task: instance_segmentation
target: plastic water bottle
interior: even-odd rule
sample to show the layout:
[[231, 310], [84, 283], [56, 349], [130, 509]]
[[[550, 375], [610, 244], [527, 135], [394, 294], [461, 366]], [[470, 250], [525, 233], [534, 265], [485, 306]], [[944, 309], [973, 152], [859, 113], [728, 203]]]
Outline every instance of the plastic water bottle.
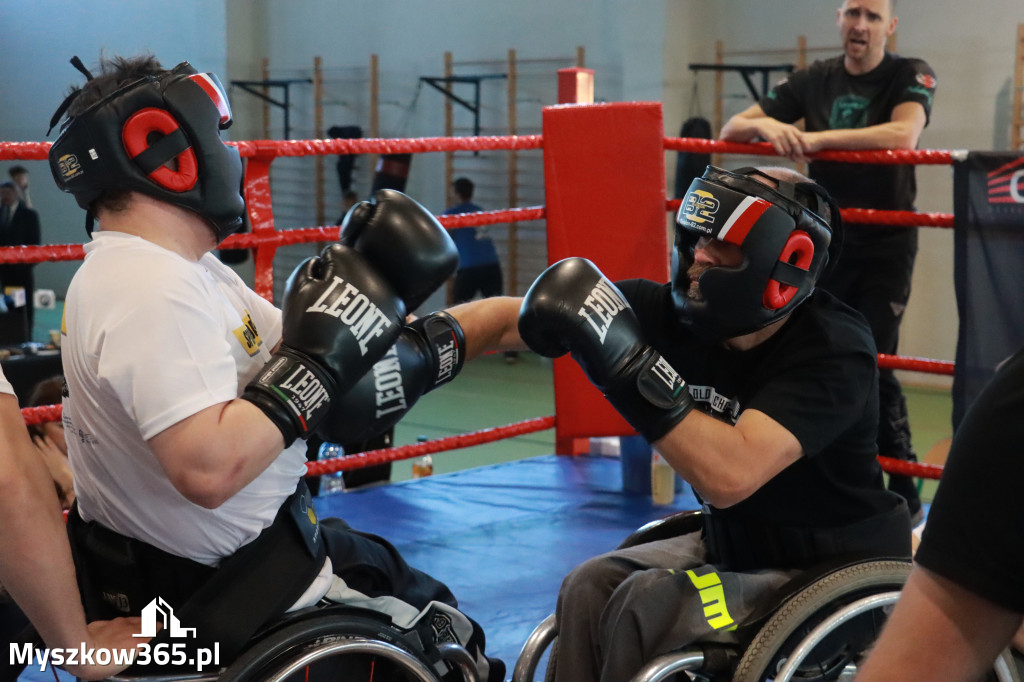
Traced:
[[[319, 494], [324, 495], [345, 492], [345, 485], [342, 471], [335, 472], [321, 475]], [[336, 459], [344, 456], [344, 450], [340, 445], [332, 443], [325, 442], [320, 445], [318, 457], [318, 461], [326, 461]]]
[[651, 465], [651, 481], [653, 504], [658, 505], [670, 505], [674, 502], [675, 488], [675, 471], [662, 455], [655, 450], [652, 454]]
[[[419, 478], [433, 475], [433, 467], [431, 454], [427, 454], [415, 459], [412, 465], [412, 478]], [[422, 443], [428, 441], [427, 437], [422, 435], [417, 437], [417, 442]]]

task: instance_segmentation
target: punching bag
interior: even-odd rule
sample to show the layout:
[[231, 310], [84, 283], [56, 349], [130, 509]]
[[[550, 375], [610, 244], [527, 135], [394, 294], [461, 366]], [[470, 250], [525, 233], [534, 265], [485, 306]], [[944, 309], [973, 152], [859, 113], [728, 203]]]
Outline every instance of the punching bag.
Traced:
[[[694, 178], [702, 176], [711, 159], [710, 154], [679, 151], [677, 157], [674, 191], [674, 198], [683, 198]], [[691, 138], [712, 139], [712, 131], [710, 122], [703, 117], [697, 116], [688, 119], [682, 124], [680, 138]]]
[[[351, 188], [354, 165], [356, 155], [352, 154], [342, 154], [338, 156], [337, 167], [337, 171], [342, 195]], [[328, 136], [332, 138], [341, 139], [358, 139], [362, 138], [362, 129], [358, 126], [350, 125], [352, 126], [333, 126], [328, 129]]]
[[384, 154], [379, 157], [373, 181], [371, 194], [379, 189], [389, 189], [404, 192], [410, 169], [412, 154], [408, 153]]

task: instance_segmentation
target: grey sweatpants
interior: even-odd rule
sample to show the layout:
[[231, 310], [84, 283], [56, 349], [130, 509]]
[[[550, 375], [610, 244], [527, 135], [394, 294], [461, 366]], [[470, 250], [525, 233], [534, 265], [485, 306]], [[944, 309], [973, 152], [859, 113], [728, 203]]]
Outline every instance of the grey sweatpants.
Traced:
[[626, 682], [646, 663], [660, 654], [671, 652], [698, 640], [730, 641], [732, 630], [751, 616], [762, 596], [778, 588], [799, 571], [767, 570], [743, 573], [722, 572], [705, 563], [705, 550], [699, 532], [613, 551], [590, 559], [576, 567], [563, 581], [557, 602], [558, 639], [557, 660], [553, 662], [556, 682]]

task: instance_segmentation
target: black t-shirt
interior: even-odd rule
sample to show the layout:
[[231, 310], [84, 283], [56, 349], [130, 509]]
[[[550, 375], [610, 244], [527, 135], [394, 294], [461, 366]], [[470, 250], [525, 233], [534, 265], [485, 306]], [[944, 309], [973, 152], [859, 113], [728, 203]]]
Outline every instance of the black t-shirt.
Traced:
[[744, 409], [758, 409], [779, 423], [796, 436], [806, 454], [745, 500], [727, 509], [711, 511], [734, 521], [802, 528], [837, 528], [888, 512], [900, 505], [900, 498], [885, 489], [875, 446], [878, 411], [877, 358], [868, 326], [859, 314], [824, 291], [817, 291], [794, 312], [784, 326], [766, 341], [747, 351], [733, 351], [698, 337], [679, 321], [672, 302], [670, 285], [643, 280], [628, 280], [617, 284], [635, 310], [647, 342], [657, 349], [688, 383], [699, 409], [733, 425]]
[[[886, 53], [880, 65], [867, 74], [851, 75], [844, 69], [842, 56], [815, 62], [809, 67], [795, 72], [772, 89], [758, 104], [769, 117], [788, 123], [804, 119], [806, 131], [861, 128], [890, 122], [893, 108], [905, 102], [917, 102], [924, 107], [926, 118], [930, 116], [936, 81], [935, 74], [925, 61]], [[913, 210], [916, 196], [915, 167], [907, 164], [865, 164], [813, 161], [809, 167], [809, 176], [830, 191], [840, 207], [891, 210]], [[892, 239], [906, 238], [907, 231], [865, 226], [849, 233], [847, 242], [854, 244], [890, 235]]]
[[956, 432], [915, 560], [926, 568], [995, 603], [1018, 613], [1024, 613], [1024, 501], [1019, 490], [1024, 476], [1024, 352], [1023, 348], [1007, 361], [973, 403]]

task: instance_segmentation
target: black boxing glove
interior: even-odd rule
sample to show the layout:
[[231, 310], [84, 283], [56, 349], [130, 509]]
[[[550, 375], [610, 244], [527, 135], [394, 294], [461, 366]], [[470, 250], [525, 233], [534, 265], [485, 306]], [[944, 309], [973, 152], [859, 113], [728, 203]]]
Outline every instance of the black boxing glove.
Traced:
[[365, 256], [371, 265], [387, 279], [405, 302], [408, 312], [414, 311], [456, 271], [459, 260], [457, 248], [446, 230], [427, 209], [403, 193], [393, 190], [377, 190], [372, 201], [362, 201], [353, 206], [343, 219], [339, 241], [357, 250]]
[[364, 441], [385, 432], [397, 423], [413, 406], [421, 396], [450, 381], [460, 372], [464, 362], [465, 336], [459, 323], [448, 313], [439, 311], [418, 319], [403, 328], [395, 344], [352, 389], [332, 403], [328, 414], [315, 433], [325, 441], [344, 445]]
[[634, 312], [619, 290], [588, 259], [568, 258], [551, 266], [533, 283], [523, 300], [518, 321], [519, 334], [531, 349], [548, 357], [558, 357], [568, 352], [621, 415], [650, 443], [660, 439], [688, 414], [694, 404], [684, 381], [665, 359], [644, 341], [640, 326]]
[[246, 387], [241, 397], [257, 405], [281, 430], [287, 447], [298, 437], [306, 438], [326, 416], [333, 401], [353, 386], [390, 348], [399, 334], [405, 314], [404, 304], [383, 277], [376, 272], [359, 253], [339, 243], [324, 248], [319, 257], [307, 259], [297, 267], [286, 283], [282, 308], [282, 340], [279, 348], [258, 374]]

